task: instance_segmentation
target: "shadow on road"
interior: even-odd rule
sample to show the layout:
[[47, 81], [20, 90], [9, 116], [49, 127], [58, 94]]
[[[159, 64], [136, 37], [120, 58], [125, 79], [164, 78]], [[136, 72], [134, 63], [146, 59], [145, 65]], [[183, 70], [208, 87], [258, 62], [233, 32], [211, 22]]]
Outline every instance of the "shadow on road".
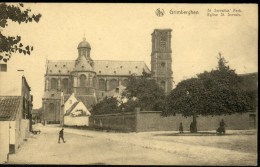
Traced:
[[221, 134], [214, 132], [201, 132], [193, 133], [187, 132], [181, 133], [175, 132], [177, 133], [168, 133], [154, 134], [154, 136], [230, 136], [245, 135], [255, 135], [255, 133], [231, 133]]

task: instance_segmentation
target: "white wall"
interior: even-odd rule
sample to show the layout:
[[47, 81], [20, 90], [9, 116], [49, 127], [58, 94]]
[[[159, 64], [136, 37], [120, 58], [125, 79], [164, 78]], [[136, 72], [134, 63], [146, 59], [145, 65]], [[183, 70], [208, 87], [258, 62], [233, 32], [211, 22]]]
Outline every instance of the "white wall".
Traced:
[[77, 102], [77, 100], [74, 95], [74, 92], [64, 104], [64, 115], [68, 109], [76, 102]]
[[0, 164], [2, 164], [6, 162], [7, 162], [7, 158], [9, 151], [9, 121], [0, 121]]
[[83, 116], [77, 117], [65, 116], [64, 119], [64, 124], [68, 126], [88, 126], [89, 124], [89, 116]]

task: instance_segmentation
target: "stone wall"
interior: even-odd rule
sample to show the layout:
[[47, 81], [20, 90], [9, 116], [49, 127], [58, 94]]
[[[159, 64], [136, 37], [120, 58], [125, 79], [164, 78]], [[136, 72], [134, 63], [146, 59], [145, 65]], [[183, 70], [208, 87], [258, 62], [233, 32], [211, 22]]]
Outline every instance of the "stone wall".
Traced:
[[89, 122], [89, 126], [94, 128], [109, 129], [127, 132], [132, 132], [136, 131], [136, 117], [135, 113], [126, 113], [120, 114], [122, 113], [119, 113], [115, 114], [110, 114], [98, 115], [90, 116]]
[[[90, 116], [90, 127], [106, 129], [110, 129], [128, 132], [137, 132], [160, 131], [178, 131], [180, 123], [182, 122], [184, 131], [189, 131], [190, 125], [192, 121], [192, 117], [186, 117], [188, 118], [183, 117], [179, 114], [174, 116], [162, 117], [160, 111], [138, 111], [136, 112], [128, 113], [106, 114], [102, 115]], [[257, 118], [254, 123], [253, 123], [252, 119], [252, 115], [256, 115], [256, 112], [249, 112], [242, 114], [235, 114], [223, 116], [199, 116], [197, 119], [197, 127], [198, 131], [216, 130], [219, 126], [219, 122], [220, 122], [222, 118], [227, 125], [226, 130], [236, 130], [255, 129], [257, 126]]]

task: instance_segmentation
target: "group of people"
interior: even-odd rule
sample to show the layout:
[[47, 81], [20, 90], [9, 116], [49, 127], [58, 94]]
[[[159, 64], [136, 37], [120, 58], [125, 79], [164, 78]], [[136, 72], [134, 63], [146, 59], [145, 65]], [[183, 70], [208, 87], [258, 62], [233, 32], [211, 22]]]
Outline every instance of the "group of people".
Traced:
[[[222, 133], [225, 134], [225, 129], [226, 123], [225, 125], [223, 118], [220, 122], [219, 128], [216, 130], [216, 132], [222, 134]], [[191, 122], [190, 127], [190, 132], [193, 133], [197, 131], [197, 128], [195, 123], [193, 122]], [[179, 126], [179, 133], [183, 133], [183, 128], [182, 121]]]

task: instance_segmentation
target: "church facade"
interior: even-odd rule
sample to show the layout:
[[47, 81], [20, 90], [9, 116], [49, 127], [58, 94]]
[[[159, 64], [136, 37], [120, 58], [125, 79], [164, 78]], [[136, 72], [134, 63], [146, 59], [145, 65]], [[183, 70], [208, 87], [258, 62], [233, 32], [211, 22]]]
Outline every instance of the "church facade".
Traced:
[[72, 93], [74, 93], [76, 98], [83, 103], [90, 110], [92, 105], [94, 105], [105, 96], [109, 96], [108, 92], [115, 91], [120, 86], [126, 86], [126, 83], [129, 76], [133, 75], [138, 76], [142, 76], [144, 72], [150, 74], [153, 79], [155, 79], [159, 86], [165, 90], [165, 93], [169, 93], [172, 89], [173, 80], [172, 73], [172, 60], [171, 37], [171, 29], [155, 29], [152, 35], [151, 69], [142, 61], [122, 61], [100, 60], [93, 60], [91, 57], [91, 47], [85, 38], [78, 45], [78, 56], [76, 60], [47, 60], [46, 65], [45, 84], [44, 95], [42, 99], [43, 115], [44, 121], [55, 123], [59, 123], [63, 116], [61, 110], [61, 92], [63, 92], [65, 103]]

